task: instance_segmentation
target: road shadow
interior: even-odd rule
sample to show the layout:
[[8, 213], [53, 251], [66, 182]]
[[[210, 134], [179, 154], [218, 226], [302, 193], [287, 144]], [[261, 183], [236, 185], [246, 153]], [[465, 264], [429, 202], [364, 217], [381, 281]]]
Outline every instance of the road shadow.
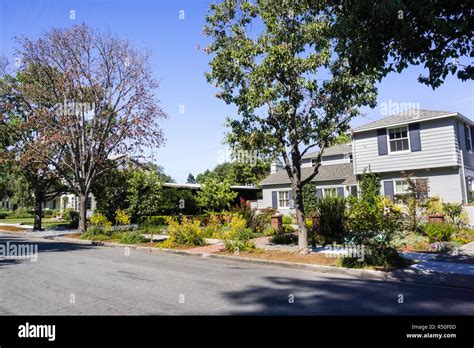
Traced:
[[[225, 292], [224, 297], [232, 302], [236, 309], [231, 315], [377, 315], [432, 315], [451, 314], [468, 315], [474, 311], [474, 304], [467, 298], [473, 298], [474, 290], [416, 284], [345, 278], [329, 278], [322, 280], [305, 280], [296, 278], [268, 276], [264, 278], [266, 286], [253, 286], [243, 290]], [[244, 310], [246, 306], [252, 310], [248, 311]], [[464, 295], [465, 303], [461, 300]]]
[[[32, 240], [21, 236], [11, 235], [0, 235], [0, 245], [4, 245], [0, 250], [6, 250], [14, 246], [19, 246], [27, 248], [29, 250], [37, 250], [38, 254], [49, 252], [63, 252], [81, 250], [94, 248], [94, 246], [82, 244], [62, 242], [44, 239], [45, 240]], [[24, 262], [30, 262], [32, 261], [31, 257], [19, 258], [5, 257], [5, 255], [0, 255], [0, 267], [18, 264]]]

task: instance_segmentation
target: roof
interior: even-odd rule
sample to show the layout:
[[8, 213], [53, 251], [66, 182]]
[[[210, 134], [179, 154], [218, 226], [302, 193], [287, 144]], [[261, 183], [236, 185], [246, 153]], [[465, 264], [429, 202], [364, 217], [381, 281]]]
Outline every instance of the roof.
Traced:
[[[163, 183], [163, 185], [162, 186], [171, 188], [175, 188], [192, 189], [199, 190], [201, 186], [200, 184], [180, 183]], [[254, 186], [236, 185], [232, 185], [229, 187], [233, 190], [260, 190], [260, 188]]]
[[[352, 153], [352, 145], [349, 141], [348, 143], [335, 145], [330, 147], [326, 148], [323, 153], [323, 157], [326, 156], [340, 155], [343, 154]], [[302, 158], [304, 159], [317, 157], [318, 153], [319, 155], [319, 151], [320, 150], [305, 154]]]
[[[353, 171], [353, 163], [341, 163], [343, 164], [321, 165], [319, 168], [319, 172], [312, 180], [312, 182], [335, 180], [344, 180], [343, 184], [350, 185], [357, 183], [356, 176]], [[271, 174], [260, 183], [260, 185], [285, 184], [290, 184], [290, 180], [286, 171], [287, 170], [281, 170]], [[301, 167], [302, 175], [302, 180], [305, 180], [314, 171], [314, 167]]]
[[432, 119], [442, 118], [447, 117], [457, 117], [471, 124], [474, 124], [473, 121], [460, 114], [456, 112], [442, 111], [429, 110], [415, 109], [412, 109], [396, 114], [377, 120], [356, 128], [351, 131], [357, 132], [398, 125], [422, 121], [426, 121]]

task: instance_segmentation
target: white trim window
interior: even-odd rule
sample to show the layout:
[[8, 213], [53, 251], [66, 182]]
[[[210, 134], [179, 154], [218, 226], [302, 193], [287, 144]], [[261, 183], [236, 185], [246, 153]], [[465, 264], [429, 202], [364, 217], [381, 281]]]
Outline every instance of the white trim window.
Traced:
[[395, 184], [394, 186], [395, 194], [404, 194], [408, 193], [409, 189], [409, 186], [407, 181], [402, 179], [403, 180], [395, 180], [394, 183]]
[[281, 208], [289, 208], [289, 191], [278, 191], [278, 207]]
[[329, 188], [324, 188], [323, 191], [323, 197], [337, 197], [337, 188], [335, 187], [331, 187]]
[[410, 150], [410, 147], [408, 133], [408, 126], [401, 126], [403, 127], [390, 128], [388, 129], [389, 145], [389, 150], [392, 154], [392, 152], [400, 152], [404, 151], [405, 152]]

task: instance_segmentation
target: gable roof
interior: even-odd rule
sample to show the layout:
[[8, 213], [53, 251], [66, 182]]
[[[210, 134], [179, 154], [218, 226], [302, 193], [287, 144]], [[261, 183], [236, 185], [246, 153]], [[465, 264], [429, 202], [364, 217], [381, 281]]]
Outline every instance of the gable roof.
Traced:
[[[326, 181], [331, 180], [344, 180], [343, 184], [350, 185], [357, 183], [356, 176], [353, 172], [353, 163], [341, 163], [343, 164], [320, 165], [318, 174], [313, 178], [312, 182]], [[271, 174], [266, 178], [260, 182], [261, 186], [276, 184], [290, 184], [290, 180], [286, 171], [287, 170], [280, 170], [275, 173]], [[306, 179], [314, 171], [314, 167], [301, 167], [302, 175], [302, 180]]]
[[[352, 153], [352, 143], [348, 142], [349, 143], [335, 145], [330, 147], [326, 148], [323, 153], [323, 157], [328, 156], [339, 155], [343, 154]], [[304, 159], [317, 157], [319, 153], [319, 151], [316, 151], [305, 154], [302, 158]]]
[[406, 111], [383, 118], [369, 123], [356, 128], [351, 131], [354, 132], [358, 132], [362, 131], [388, 127], [393, 126], [427, 120], [448, 117], [457, 117], [467, 122], [472, 125], [473, 121], [460, 114], [456, 112], [441, 111], [429, 110], [415, 109], [411, 109]]

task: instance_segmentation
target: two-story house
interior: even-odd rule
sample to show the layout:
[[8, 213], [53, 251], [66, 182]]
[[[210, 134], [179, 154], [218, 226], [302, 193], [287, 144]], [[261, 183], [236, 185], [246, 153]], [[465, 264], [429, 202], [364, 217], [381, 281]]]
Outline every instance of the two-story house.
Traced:
[[[415, 178], [428, 179], [429, 189], [428, 196], [439, 196], [444, 202], [459, 202], [466, 203], [470, 201], [474, 175], [474, 121], [456, 112], [448, 112], [424, 110], [411, 110], [394, 115], [389, 116], [351, 130], [352, 143], [330, 147], [324, 153], [318, 175], [312, 180], [316, 187], [318, 196], [335, 195], [346, 196], [357, 192], [358, 179], [366, 170], [381, 174], [382, 181], [382, 194], [390, 197], [405, 192], [408, 186], [402, 177], [402, 171], [413, 174]], [[283, 213], [291, 212], [292, 205], [292, 194], [286, 172], [279, 165], [273, 165], [271, 174], [261, 182], [264, 198], [259, 202], [258, 207], [272, 207]], [[304, 157], [303, 177], [309, 175], [313, 161], [317, 155], [317, 151]]]

